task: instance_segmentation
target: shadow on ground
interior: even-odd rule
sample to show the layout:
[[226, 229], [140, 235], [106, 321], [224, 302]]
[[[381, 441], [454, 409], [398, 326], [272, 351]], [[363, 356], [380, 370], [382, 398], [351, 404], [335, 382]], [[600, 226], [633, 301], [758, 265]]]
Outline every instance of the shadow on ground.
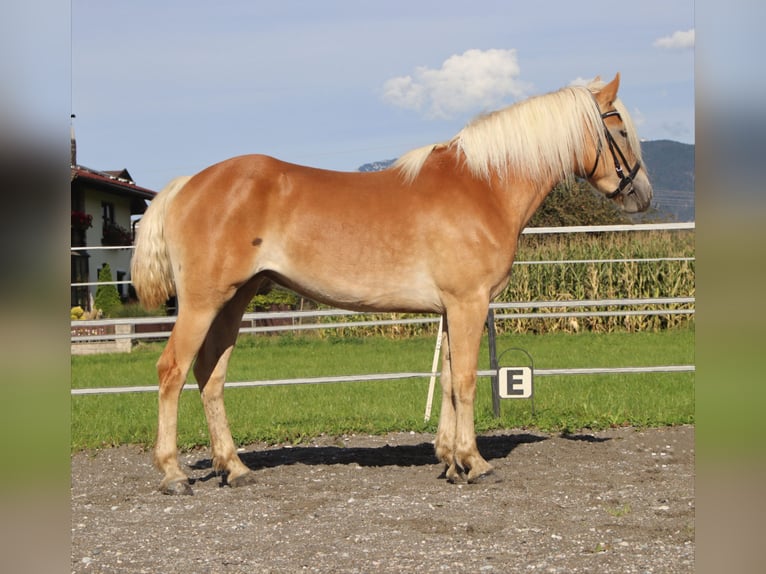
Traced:
[[[373, 467], [396, 466], [403, 467], [432, 465], [437, 463], [433, 443], [423, 442], [415, 445], [388, 445], [368, 447], [346, 447], [341, 445], [284, 447], [280, 448], [240, 453], [241, 460], [252, 470], [297, 464], [314, 465], [337, 465], [357, 464], [364, 467]], [[487, 460], [504, 458], [520, 445], [548, 440], [546, 436], [527, 434], [510, 434], [482, 437], [477, 437], [477, 444], [480, 451]], [[189, 466], [195, 470], [212, 469], [212, 459], [206, 457]]]

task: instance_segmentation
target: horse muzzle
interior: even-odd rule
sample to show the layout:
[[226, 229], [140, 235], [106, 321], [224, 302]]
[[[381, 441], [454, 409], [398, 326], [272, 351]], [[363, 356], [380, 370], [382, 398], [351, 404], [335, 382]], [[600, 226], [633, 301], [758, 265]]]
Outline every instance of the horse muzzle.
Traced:
[[[616, 201], [625, 213], [633, 213], [644, 212], [650, 207], [653, 194], [653, 189], [651, 184], [643, 171], [639, 171], [637, 175], [627, 180], [623, 181], [618, 189], [606, 196]], [[625, 183], [624, 187], [622, 183]]]

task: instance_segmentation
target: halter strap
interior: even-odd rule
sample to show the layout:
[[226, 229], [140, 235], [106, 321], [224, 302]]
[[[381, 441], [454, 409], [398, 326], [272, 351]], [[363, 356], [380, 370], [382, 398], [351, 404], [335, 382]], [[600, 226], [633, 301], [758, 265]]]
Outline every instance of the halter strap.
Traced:
[[[606, 194], [607, 198], [612, 199], [623, 193], [625, 189], [632, 185], [635, 177], [641, 167], [641, 162], [637, 161], [626, 176], [621, 165], [630, 166], [627, 159], [606, 125], [605, 120], [610, 117], [620, 117], [619, 111], [613, 110], [601, 114], [602, 121], [607, 141], [614, 163], [615, 171], [620, 179], [619, 185], [613, 192]], [[596, 160], [587, 177], [591, 178], [595, 173], [602, 151], [603, 144], [601, 138], [599, 138]], [[632, 189], [627, 194], [634, 193]]]
[[594, 175], [599, 163], [600, 158], [602, 151], [603, 145], [603, 141], [600, 137], [598, 140], [598, 144], [597, 148], [596, 157], [593, 167], [589, 172], [585, 178], [590, 179]]

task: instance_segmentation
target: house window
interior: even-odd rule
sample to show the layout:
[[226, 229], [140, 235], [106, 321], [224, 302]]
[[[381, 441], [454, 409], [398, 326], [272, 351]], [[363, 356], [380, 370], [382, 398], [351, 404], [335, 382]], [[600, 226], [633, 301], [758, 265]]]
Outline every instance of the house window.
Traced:
[[103, 227], [105, 228], [115, 223], [115, 219], [114, 212], [114, 203], [102, 202], [102, 217]]
[[[89, 255], [84, 251], [76, 251], [71, 253], [71, 283], [82, 283], [88, 281]], [[72, 307], [79, 306], [85, 310], [89, 310], [89, 294], [88, 287], [81, 286], [79, 287], [71, 287], [71, 303]]]

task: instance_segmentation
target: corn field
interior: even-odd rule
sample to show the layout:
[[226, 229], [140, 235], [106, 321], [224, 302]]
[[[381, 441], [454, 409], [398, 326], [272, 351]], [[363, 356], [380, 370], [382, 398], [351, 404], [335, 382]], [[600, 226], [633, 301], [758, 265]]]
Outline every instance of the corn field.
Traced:
[[[542, 235], [522, 235], [509, 284], [496, 302], [561, 301], [695, 297], [694, 231], [672, 231], [604, 232], [580, 234]], [[545, 315], [552, 312], [572, 310], [562, 307], [512, 310], [540, 316], [498, 320], [495, 325], [498, 333], [653, 331], [685, 325], [693, 321], [694, 314], [673, 315], [665, 314], [652, 315], [553, 317]], [[361, 327], [356, 326], [318, 331], [321, 337], [360, 337], [372, 335], [399, 338], [436, 333], [436, 323]], [[381, 313], [381, 314], [323, 318], [328, 323], [399, 319], [417, 317], [421, 315]], [[631, 310], [690, 308], [690, 303], [672, 305], [649, 305], [631, 306]], [[578, 307], [577, 311], [603, 311], [618, 310], [623, 307]], [[693, 258], [677, 260], [639, 261], [660, 258]], [[538, 264], [543, 261], [552, 261], [556, 263]]]

